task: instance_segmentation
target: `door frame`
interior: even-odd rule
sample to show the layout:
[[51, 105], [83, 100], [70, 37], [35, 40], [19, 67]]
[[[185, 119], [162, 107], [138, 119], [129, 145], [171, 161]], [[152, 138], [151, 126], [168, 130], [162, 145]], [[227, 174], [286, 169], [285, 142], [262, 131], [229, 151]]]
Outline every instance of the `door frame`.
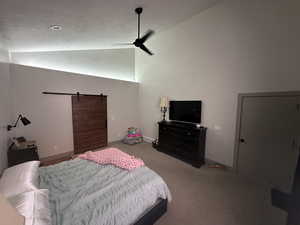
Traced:
[[292, 97], [292, 96], [296, 97], [299, 96], [300, 98], [300, 91], [288, 91], [284, 92], [260, 92], [254, 93], [239, 93], [238, 96], [237, 113], [235, 138], [234, 142], [234, 152], [233, 169], [237, 174], [238, 172], [238, 161], [239, 157], [240, 139], [241, 125], [242, 114], [242, 110], [243, 102], [246, 97], [280, 97], [287, 96]]

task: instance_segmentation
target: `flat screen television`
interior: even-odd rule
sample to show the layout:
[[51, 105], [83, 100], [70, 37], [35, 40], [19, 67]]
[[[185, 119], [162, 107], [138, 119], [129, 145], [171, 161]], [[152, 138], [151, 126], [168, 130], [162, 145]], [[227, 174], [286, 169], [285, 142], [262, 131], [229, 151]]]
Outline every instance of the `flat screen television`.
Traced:
[[173, 121], [186, 122], [200, 124], [201, 122], [201, 110], [202, 102], [200, 101], [170, 101], [169, 112], [169, 119]]

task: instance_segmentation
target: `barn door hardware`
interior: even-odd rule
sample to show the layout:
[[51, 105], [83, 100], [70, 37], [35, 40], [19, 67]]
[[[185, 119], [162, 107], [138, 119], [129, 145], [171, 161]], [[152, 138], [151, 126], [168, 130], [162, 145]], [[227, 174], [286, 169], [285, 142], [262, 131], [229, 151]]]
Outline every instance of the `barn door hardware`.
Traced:
[[[99, 96], [99, 94], [80, 94], [79, 92], [75, 93], [71, 93], [57, 92], [42, 92], [42, 94], [53, 95], [63, 95], [78, 96]], [[107, 97], [107, 95], [103, 95], [103, 93], [101, 93], [100, 96], [103, 97]]]

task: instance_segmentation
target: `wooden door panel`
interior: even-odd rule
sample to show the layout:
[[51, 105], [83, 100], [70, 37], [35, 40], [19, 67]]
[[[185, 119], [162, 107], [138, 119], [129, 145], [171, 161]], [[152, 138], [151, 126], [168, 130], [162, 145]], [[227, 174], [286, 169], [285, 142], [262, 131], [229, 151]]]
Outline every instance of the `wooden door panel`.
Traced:
[[92, 150], [96, 148], [101, 147], [106, 145], [106, 141], [105, 137], [98, 137], [100, 138], [95, 137], [94, 138], [90, 138], [79, 142], [78, 145], [81, 150], [83, 149], [86, 150]]
[[77, 124], [74, 126], [77, 130], [77, 132], [83, 132], [91, 130], [100, 129], [106, 129], [106, 121], [102, 121], [89, 120], [85, 121], [82, 121]]
[[107, 101], [106, 96], [72, 96], [72, 102], [73, 124], [74, 146], [75, 153], [81, 153], [90, 150], [96, 149], [107, 145]]
[[82, 141], [87, 139], [90, 138], [90, 139], [106, 137], [106, 133], [104, 131], [106, 130], [102, 129], [88, 129], [90, 130], [86, 129], [88, 130], [78, 132], [77, 134], [81, 137], [83, 138], [79, 140]]
[[[106, 114], [106, 107], [104, 110], [104, 108], [101, 110], [97, 110], [97, 111], [89, 109], [77, 107], [78, 108], [74, 108], [75, 110], [80, 110], [80, 115], [79, 113], [78, 115], [78, 111], [77, 111], [73, 114], [79, 117], [91, 117], [95, 115], [102, 114]], [[88, 115], [84, 114], [81, 114], [81, 113], [85, 112], [83, 113], [89, 113]], [[101, 107], [103, 107], [102, 103], [97, 105], [101, 105]]]

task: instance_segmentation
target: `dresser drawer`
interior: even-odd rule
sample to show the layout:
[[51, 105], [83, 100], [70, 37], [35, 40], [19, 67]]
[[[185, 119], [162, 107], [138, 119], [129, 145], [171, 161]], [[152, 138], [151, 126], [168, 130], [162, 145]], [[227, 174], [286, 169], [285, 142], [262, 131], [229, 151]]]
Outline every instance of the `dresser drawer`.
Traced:
[[162, 151], [172, 155], [178, 158], [189, 161], [193, 165], [200, 167], [204, 163], [205, 151], [205, 146], [206, 128], [197, 128], [190, 125], [182, 125], [178, 126], [173, 123], [169, 122], [160, 122], [159, 125], [159, 139], [158, 150]]

